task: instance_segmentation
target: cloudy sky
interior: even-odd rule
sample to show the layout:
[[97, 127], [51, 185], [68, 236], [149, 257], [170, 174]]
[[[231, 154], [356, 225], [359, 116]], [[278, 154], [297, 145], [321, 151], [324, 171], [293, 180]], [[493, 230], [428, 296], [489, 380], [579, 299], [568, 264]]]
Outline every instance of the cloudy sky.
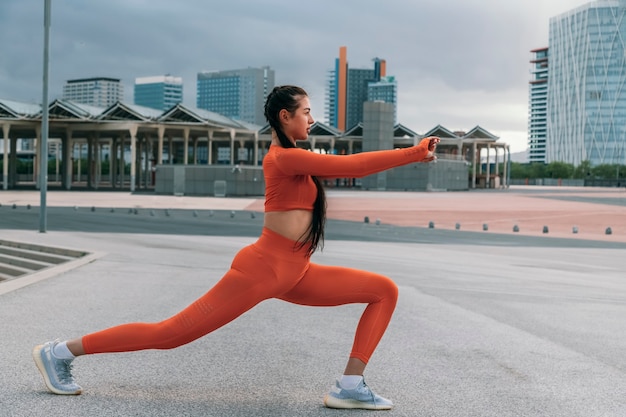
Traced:
[[[327, 73], [332, 68], [340, 46], [347, 46], [349, 66], [353, 68], [371, 68], [374, 56], [386, 59], [388, 75], [395, 75], [398, 82], [398, 121], [421, 134], [440, 124], [452, 130], [468, 130], [478, 125], [499, 136], [514, 152], [526, 149], [530, 50], [548, 45], [549, 18], [587, 3], [591, 0], [338, 0], [315, 0], [304, 2], [293, 0], [52, 0], [52, 18], [50, 49], [50, 100], [60, 97], [64, 82], [69, 79], [104, 76], [123, 79], [127, 101], [131, 102], [134, 79], [138, 77], [169, 74], [184, 78], [184, 103], [195, 106], [196, 75], [199, 71], [237, 69], [268, 65], [275, 70], [277, 84], [291, 83], [303, 86], [310, 94], [314, 118], [324, 122], [324, 98]], [[41, 103], [43, 67], [43, 0], [0, 0], [0, 98]]]

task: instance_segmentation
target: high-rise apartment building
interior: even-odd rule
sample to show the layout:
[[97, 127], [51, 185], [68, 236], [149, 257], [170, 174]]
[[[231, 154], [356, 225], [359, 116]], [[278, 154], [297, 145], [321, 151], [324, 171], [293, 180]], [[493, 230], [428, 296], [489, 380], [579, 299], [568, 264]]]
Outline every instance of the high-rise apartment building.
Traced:
[[203, 72], [197, 74], [197, 108], [204, 109], [238, 120], [262, 126], [266, 124], [264, 113], [264, 106], [266, 97], [275, 85], [275, 72], [268, 65], [260, 68], [250, 68], [238, 70]]
[[548, 79], [546, 162], [561, 161], [577, 165], [588, 160], [592, 165], [603, 164], [626, 164], [626, 0], [597, 0], [550, 19], [549, 35], [550, 73]]
[[134, 90], [134, 104], [165, 111], [183, 101], [183, 82], [181, 77], [177, 77], [167, 75], [163, 76], [140, 77], [135, 79]]
[[549, 48], [545, 47], [532, 50], [531, 71], [530, 69], [531, 79], [529, 82], [529, 108], [528, 131], [528, 162], [533, 163], [545, 163], [546, 159], [547, 117], [548, 80], [549, 72]]
[[118, 101], [122, 101], [124, 96], [123, 86], [120, 79], [112, 78], [101, 77], [97, 78], [91, 78], [68, 80], [63, 88], [63, 99], [70, 100], [80, 103], [98, 107], [107, 107], [114, 104]]
[[341, 46], [339, 52], [339, 56], [335, 61], [335, 66], [329, 73], [326, 91], [325, 116], [328, 124], [342, 131], [346, 130], [363, 121], [363, 102], [380, 100], [391, 103], [396, 107], [397, 99], [397, 85], [394, 77], [386, 77], [386, 61], [379, 58], [374, 58], [374, 69], [350, 69], [347, 61], [347, 47]]

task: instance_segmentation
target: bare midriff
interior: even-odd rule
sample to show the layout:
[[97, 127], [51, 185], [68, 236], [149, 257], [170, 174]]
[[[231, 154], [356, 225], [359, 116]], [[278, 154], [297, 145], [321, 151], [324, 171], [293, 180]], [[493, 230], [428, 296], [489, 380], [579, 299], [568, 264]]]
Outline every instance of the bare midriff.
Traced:
[[296, 209], [297, 210], [280, 211], [266, 212], [264, 216], [264, 226], [273, 231], [291, 240], [298, 241], [307, 234], [312, 220], [312, 213], [310, 210]]

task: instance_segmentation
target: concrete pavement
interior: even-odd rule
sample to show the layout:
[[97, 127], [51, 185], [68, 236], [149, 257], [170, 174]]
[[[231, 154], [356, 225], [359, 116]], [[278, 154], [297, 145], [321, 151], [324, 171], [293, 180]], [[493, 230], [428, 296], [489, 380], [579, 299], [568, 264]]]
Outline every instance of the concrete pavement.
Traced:
[[[354, 305], [332, 308], [301, 307], [274, 300], [266, 301], [227, 326], [189, 345], [170, 351], [152, 351], [84, 357], [75, 361], [75, 376], [86, 391], [78, 398], [48, 394], [29, 354], [34, 345], [49, 339], [73, 337], [128, 321], [157, 321], [176, 313], [210, 288], [226, 271], [236, 251], [254, 240], [262, 223], [262, 215], [251, 216], [250, 202], [221, 201], [221, 207], [174, 208], [170, 203], [135, 204], [131, 195], [111, 213], [112, 200], [92, 213], [90, 201], [51, 207], [48, 233], [37, 233], [37, 207], [12, 209], [0, 191], [0, 238], [93, 252], [90, 262], [0, 295], [0, 334], [4, 335], [0, 358], [0, 416], [285, 416], [371, 415], [371, 412], [327, 410], [320, 401], [343, 368], [362, 306]], [[400, 286], [400, 299], [392, 322], [369, 366], [365, 378], [375, 390], [394, 401], [397, 407], [384, 415], [411, 416], [626, 416], [626, 310], [625, 245], [621, 242], [494, 234], [369, 224], [332, 219], [324, 252], [314, 255], [314, 262], [343, 265], [376, 271], [391, 276]]]

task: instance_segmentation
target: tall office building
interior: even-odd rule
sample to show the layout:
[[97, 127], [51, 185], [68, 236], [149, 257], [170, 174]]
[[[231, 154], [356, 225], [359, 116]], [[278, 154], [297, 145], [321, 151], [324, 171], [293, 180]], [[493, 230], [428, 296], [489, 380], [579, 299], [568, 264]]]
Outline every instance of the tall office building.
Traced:
[[97, 78], [91, 78], [68, 80], [63, 88], [63, 99], [70, 100], [80, 103], [98, 107], [107, 107], [114, 104], [118, 101], [122, 101], [124, 96], [123, 87], [120, 79], [112, 78], [101, 77]]
[[262, 126], [266, 124], [264, 113], [264, 106], [266, 97], [275, 85], [275, 72], [268, 65], [260, 68], [250, 68], [238, 70], [203, 72], [197, 74], [197, 108], [204, 109], [238, 120]]
[[593, 165], [602, 164], [626, 164], [626, 37], [626, 0], [597, 0], [550, 19], [549, 35], [550, 73], [548, 80], [548, 129], [546, 147], [546, 162], [561, 161], [577, 165], [587, 160]]
[[181, 77], [175, 77], [168, 75], [163, 76], [141, 77], [135, 79], [134, 92], [134, 104], [165, 111], [183, 101], [183, 82]]
[[545, 47], [532, 50], [531, 71], [530, 69], [531, 79], [529, 82], [529, 108], [528, 131], [528, 162], [533, 163], [546, 163], [547, 115], [548, 80], [549, 70], [548, 61], [549, 53], [548, 55], [549, 48]]
[[394, 109], [397, 102], [397, 86], [394, 78], [386, 77], [386, 61], [379, 58], [374, 58], [374, 69], [350, 69], [347, 60], [347, 47], [341, 46], [339, 52], [339, 56], [335, 61], [335, 66], [329, 73], [326, 91], [325, 116], [328, 124], [342, 131], [346, 130], [363, 121], [363, 102], [380, 100], [394, 104]]
[[386, 76], [382, 77], [381, 76], [379, 81], [369, 82], [368, 84], [367, 101], [380, 101], [392, 104], [393, 106], [393, 112], [394, 124], [397, 123], [397, 83], [394, 76]]

